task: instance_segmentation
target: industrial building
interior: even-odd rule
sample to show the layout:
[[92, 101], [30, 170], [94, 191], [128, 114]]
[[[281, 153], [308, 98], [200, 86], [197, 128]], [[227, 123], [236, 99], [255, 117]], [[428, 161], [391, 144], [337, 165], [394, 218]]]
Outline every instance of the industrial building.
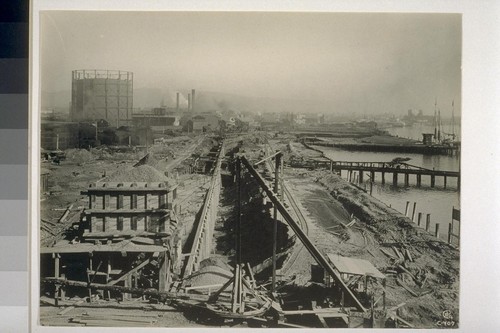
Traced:
[[155, 108], [149, 112], [134, 113], [132, 116], [133, 124], [134, 127], [139, 128], [150, 127], [154, 133], [155, 132], [163, 133], [166, 131], [171, 131], [180, 130], [180, 123], [181, 113], [174, 110], [169, 110], [163, 107], [161, 108]]
[[71, 113], [71, 120], [77, 122], [92, 122], [103, 119], [114, 127], [126, 126], [130, 123], [132, 118], [133, 98], [133, 72], [117, 70], [74, 70], [72, 73], [72, 90]]

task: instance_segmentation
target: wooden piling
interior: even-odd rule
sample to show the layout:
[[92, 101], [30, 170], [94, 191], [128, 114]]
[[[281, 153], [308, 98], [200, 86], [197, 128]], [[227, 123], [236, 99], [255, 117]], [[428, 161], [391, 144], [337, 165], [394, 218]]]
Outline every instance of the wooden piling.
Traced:
[[405, 216], [408, 216], [409, 206], [410, 202], [408, 200], [406, 203], [405, 214]]
[[363, 172], [362, 170], [359, 170], [359, 184], [363, 183], [363, 175], [364, 177]]
[[422, 212], [419, 212], [418, 214], [418, 218], [417, 222], [418, 220], [417, 224], [419, 228], [421, 225]]
[[409, 174], [407, 173], [405, 173], [404, 176], [405, 187], [408, 187], [409, 185]]
[[444, 187], [446, 190], [447, 184], [447, 176], [444, 176]]
[[437, 238], [439, 238], [439, 223], [436, 223], [435, 227], [435, 231], [434, 236]]
[[452, 223], [449, 223], [448, 232], [448, 243], [451, 244], [452, 242], [452, 238], [453, 230]]
[[431, 175], [431, 186], [432, 188], [435, 187], [435, 175]]
[[[54, 257], [54, 276], [57, 278], [61, 277], [60, 276], [60, 255], [57, 253], [53, 255]], [[56, 306], [58, 306], [59, 302], [59, 299], [60, 285], [56, 285], [55, 287], [54, 296], [54, 301]]]
[[411, 219], [413, 223], [414, 221], [416, 209], [416, 206], [417, 204], [418, 203], [414, 202], [412, 214], [412, 215]]
[[160, 265], [158, 281], [158, 290], [161, 291], [167, 291], [168, 289], [167, 273], [169, 268], [169, 261], [168, 257], [167, 252], [165, 252], [162, 259], [160, 259]]
[[425, 229], [428, 233], [430, 230], [430, 223], [431, 221], [430, 214], [427, 214], [426, 219], [426, 225]]
[[56, 278], [60, 277], [60, 256], [57, 252], [54, 256], [54, 275]]
[[421, 175], [419, 174], [417, 174], [417, 187], [421, 187]]
[[399, 173], [395, 172], [393, 174], [393, 186], [397, 186], [398, 178], [398, 174]]
[[385, 184], [385, 172], [383, 172], [381, 173], [382, 179], [382, 184]]

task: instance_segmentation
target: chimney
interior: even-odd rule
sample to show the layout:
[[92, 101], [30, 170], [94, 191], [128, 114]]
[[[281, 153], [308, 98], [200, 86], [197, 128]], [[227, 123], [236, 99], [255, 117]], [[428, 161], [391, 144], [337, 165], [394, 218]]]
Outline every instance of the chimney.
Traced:
[[177, 92], [176, 95], [176, 111], [179, 111], [179, 92]]
[[192, 110], [191, 109], [191, 95], [192, 94], [188, 93], [188, 111]]
[[191, 109], [194, 113], [195, 109], [195, 89], [192, 89], [191, 96]]

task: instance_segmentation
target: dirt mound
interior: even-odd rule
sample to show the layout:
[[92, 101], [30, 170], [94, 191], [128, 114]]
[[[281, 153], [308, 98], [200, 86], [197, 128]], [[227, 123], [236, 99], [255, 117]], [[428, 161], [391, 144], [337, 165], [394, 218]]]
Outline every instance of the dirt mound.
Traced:
[[108, 177], [107, 176], [106, 181], [113, 182], [165, 182], [171, 185], [174, 183], [174, 180], [166, 176], [159, 171], [153, 167], [148, 165], [142, 165], [137, 167], [127, 168], [120, 169]]
[[87, 150], [83, 149], [68, 149], [70, 150], [66, 150], [66, 160], [79, 164], [89, 162], [94, 160], [95, 158], [93, 154]]

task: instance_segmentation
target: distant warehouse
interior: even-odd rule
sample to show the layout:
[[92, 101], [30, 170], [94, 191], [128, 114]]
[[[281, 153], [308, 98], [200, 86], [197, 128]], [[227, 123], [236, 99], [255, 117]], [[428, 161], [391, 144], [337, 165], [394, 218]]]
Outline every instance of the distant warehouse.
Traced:
[[125, 126], [131, 124], [133, 101], [133, 72], [114, 70], [74, 70], [72, 73], [72, 89], [71, 120], [77, 122], [94, 122], [102, 119], [108, 122], [109, 126], [116, 127]]

